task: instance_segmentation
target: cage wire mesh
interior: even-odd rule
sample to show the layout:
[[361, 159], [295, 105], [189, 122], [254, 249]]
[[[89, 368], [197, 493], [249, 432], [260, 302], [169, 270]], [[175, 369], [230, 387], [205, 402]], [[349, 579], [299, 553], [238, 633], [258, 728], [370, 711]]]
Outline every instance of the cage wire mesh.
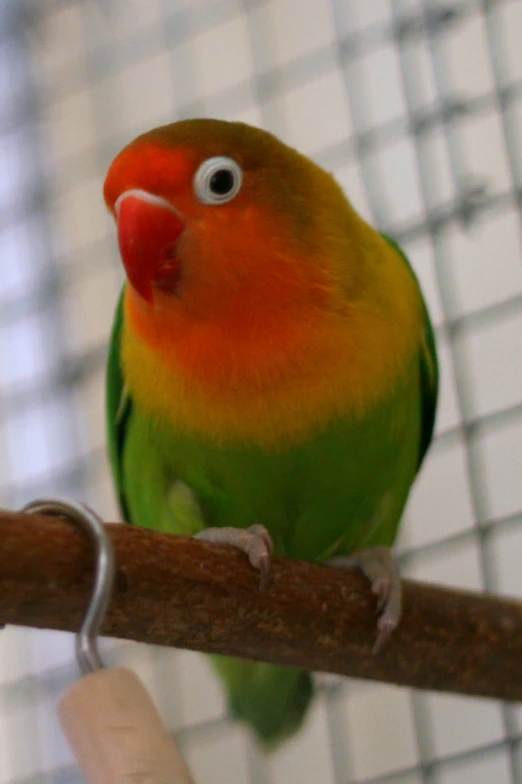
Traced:
[[[12, 509], [40, 494], [66, 493], [89, 503], [109, 520], [117, 515], [105, 455], [103, 400], [104, 364], [111, 318], [122, 278], [112, 226], [102, 204], [101, 186], [108, 163], [124, 144], [149, 127], [186, 117], [207, 116], [241, 120], [267, 128], [333, 172], [361, 213], [402, 243], [420, 278], [435, 323], [442, 371], [442, 390], [435, 442], [409, 503], [399, 544], [404, 574], [428, 581], [520, 596], [522, 531], [522, 148], [522, 2], [515, 0], [243, 0], [127, 0], [68, 2], [2, 0], [0, 10], [0, 503]], [[302, 732], [272, 755], [261, 753], [245, 730], [229, 719], [221, 689], [200, 655], [129, 643], [102, 641], [106, 661], [131, 665], [149, 686], [200, 784], [240, 782], [247, 784], [522, 784], [522, 712], [512, 705], [327, 677]], [[0, 784], [71, 784], [82, 781], [58, 727], [54, 709], [55, 698], [77, 675], [71, 635], [10, 627], [0, 633]]]

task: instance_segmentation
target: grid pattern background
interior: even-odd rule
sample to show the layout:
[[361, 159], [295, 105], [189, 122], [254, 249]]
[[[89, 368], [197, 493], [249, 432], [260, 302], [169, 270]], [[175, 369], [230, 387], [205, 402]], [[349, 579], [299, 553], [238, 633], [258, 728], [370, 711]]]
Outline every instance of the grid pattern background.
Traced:
[[[108, 163], [124, 144], [149, 127], [185, 117], [208, 116], [241, 120], [267, 128], [332, 170], [362, 214], [401, 242], [420, 277], [436, 327], [442, 374], [442, 393], [434, 446], [409, 503], [399, 545], [404, 574], [429, 581], [518, 596], [522, 594], [522, 190], [522, 2], [516, 0], [94, 0], [1, 0], [0, 9], [0, 505], [14, 508], [41, 494], [67, 494], [90, 503], [108, 520], [116, 515], [104, 449], [103, 381], [108, 332], [122, 277], [113, 228], [102, 204], [101, 186]], [[196, 654], [108, 640], [101, 643], [107, 662], [133, 666], [150, 688], [200, 784], [522, 784], [522, 711], [515, 706], [327, 677], [303, 731], [272, 756], [263, 755], [245, 730], [227, 718], [223, 696], [203, 657]], [[82, 781], [56, 722], [54, 700], [77, 676], [70, 635], [10, 627], [0, 633], [0, 784], [76, 784]]]

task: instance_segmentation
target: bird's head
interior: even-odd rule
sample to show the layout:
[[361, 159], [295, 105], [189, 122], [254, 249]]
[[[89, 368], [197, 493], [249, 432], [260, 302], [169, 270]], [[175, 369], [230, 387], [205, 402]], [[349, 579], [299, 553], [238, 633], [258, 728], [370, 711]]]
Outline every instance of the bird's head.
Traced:
[[116, 219], [121, 257], [130, 283], [142, 309], [153, 311], [180, 310], [199, 319], [232, 320], [242, 329], [255, 322], [262, 311], [277, 317], [280, 312], [318, 304], [331, 289], [331, 271], [328, 267], [328, 243], [339, 238], [334, 226], [337, 213], [345, 217], [346, 201], [330, 175], [268, 133], [244, 124], [202, 119], [183, 121], [156, 129], [137, 138], [116, 157], [107, 174], [104, 190], [106, 203]]

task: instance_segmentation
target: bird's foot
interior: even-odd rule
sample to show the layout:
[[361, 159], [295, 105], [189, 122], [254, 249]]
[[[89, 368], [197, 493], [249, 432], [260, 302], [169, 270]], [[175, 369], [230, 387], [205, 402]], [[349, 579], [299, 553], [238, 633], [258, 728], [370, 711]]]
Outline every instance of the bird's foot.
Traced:
[[264, 591], [268, 587], [270, 574], [270, 560], [274, 550], [272, 539], [268, 531], [264, 526], [257, 524], [245, 529], [230, 527], [213, 527], [204, 529], [193, 537], [218, 544], [228, 544], [247, 554], [250, 564], [260, 573], [260, 590]]
[[377, 597], [377, 609], [379, 613], [379, 618], [377, 624], [377, 637], [373, 649], [374, 654], [379, 652], [398, 624], [401, 616], [402, 588], [398, 569], [390, 549], [382, 546], [376, 546], [354, 553], [349, 556], [342, 556], [334, 557], [326, 561], [326, 565], [337, 569], [359, 568], [370, 581], [372, 591]]

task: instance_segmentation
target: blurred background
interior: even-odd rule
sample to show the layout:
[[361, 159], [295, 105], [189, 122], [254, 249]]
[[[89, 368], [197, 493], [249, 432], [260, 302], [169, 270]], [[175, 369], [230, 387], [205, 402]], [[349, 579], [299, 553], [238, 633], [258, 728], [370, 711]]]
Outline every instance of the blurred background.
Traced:
[[[521, 597], [522, 593], [522, 298], [522, 2], [516, 0], [320, 0], [0, 0], [0, 506], [15, 508], [39, 495], [66, 494], [89, 503], [109, 521], [117, 516], [105, 453], [104, 412], [104, 364], [113, 310], [122, 280], [113, 227], [100, 196], [104, 175], [113, 156], [138, 133], [184, 117], [207, 116], [245, 121], [270, 130], [333, 172], [363, 215], [401, 242], [421, 280], [436, 328], [443, 380], [436, 439], [409, 503], [399, 547], [404, 574], [427, 581]], [[150, 687], [172, 732], [181, 745], [198, 784], [522, 784], [522, 710], [490, 701], [434, 694], [328, 677], [301, 734], [269, 757], [230, 719], [217, 681], [199, 654], [107, 640], [101, 646], [108, 663], [131, 665]], [[0, 784], [78, 784], [82, 781], [56, 722], [55, 699], [77, 676], [71, 635], [10, 627], [0, 633]]]

